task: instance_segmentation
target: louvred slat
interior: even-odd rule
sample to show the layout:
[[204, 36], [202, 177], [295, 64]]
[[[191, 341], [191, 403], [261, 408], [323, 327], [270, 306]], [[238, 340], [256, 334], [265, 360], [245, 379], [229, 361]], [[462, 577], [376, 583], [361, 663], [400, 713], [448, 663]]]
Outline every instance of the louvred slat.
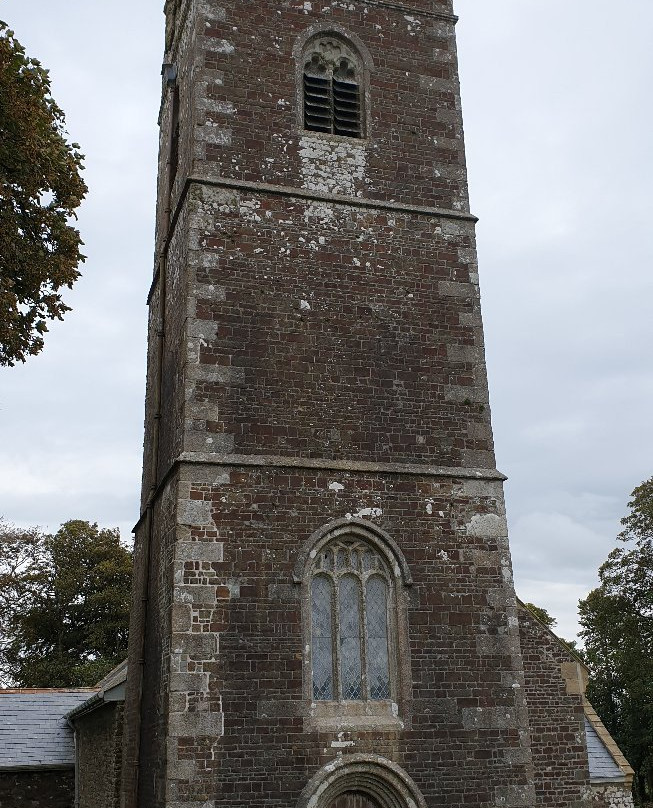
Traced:
[[304, 128], [310, 131], [332, 132], [332, 106], [330, 80], [308, 75], [304, 73]]
[[356, 83], [324, 78], [304, 73], [303, 79], [304, 87], [304, 128], [309, 131], [316, 131], [357, 138], [361, 137], [360, 89]]
[[333, 79], [334, 116], [334, 133], [357, 138], [361, 137], [360, 116], [360, 108], [359, 89], [357, 84]]

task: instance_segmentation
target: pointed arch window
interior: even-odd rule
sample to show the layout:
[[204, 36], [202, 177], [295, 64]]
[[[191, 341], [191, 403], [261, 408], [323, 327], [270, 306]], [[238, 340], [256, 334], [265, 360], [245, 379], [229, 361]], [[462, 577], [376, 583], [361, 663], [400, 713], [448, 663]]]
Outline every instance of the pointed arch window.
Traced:
[[311, 632], [312, 698], [316, 701], [379, 701], [393, 698], [393, 650], [391, 646], [391, 602], [393, 597], [392, 580], [384, 560], [376, 550], [360, 540], [341, 539], [329, 544], [320, 551], [314, 563], [311, 579]]
[[305, 130], [356, 138], [363, 137], [364, 120], [362, 104], [363, 99], [362, 86], [363, 71], [361, 62], [353, 48], [337, 37], [322, 37], [311, 43], [304, 53], [303, 62], [303, 125]]

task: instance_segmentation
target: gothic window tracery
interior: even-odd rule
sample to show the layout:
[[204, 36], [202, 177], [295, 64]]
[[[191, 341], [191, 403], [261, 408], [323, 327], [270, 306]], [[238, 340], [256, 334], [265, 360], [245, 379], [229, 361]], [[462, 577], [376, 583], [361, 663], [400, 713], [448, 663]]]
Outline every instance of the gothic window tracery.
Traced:
[[304, 53], [303, 70], [303, 120], [305, 130], [356, 138], [363, 137], [362, 94], [362, 67], [359, 59], [353, 48], [340, 39], [333, 37], [323, 37], [311, 43]]
[[311, 580], [311, 620], [312, 696], [315, 701], [379, 701], [392, 699], [391, 600], [393, 596], [391, 579], [385, 562], [377, 551], [363, 541], [340, 539], [322, 547], [313, 565]]

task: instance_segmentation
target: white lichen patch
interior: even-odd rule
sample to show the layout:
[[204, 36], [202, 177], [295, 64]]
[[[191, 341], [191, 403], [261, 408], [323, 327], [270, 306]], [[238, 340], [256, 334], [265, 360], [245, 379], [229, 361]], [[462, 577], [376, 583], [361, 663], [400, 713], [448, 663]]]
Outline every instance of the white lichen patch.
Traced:
[[343, 733], [338, 733], [338, 740], [331, 740], [331, 748], [346, 748], [355, 746], [355, 741], [351, 740], [342, 740]]
[[332, 205], [326, 202], [312, 201], [306, 207], [304, 211], [304, 221], [308, 224], [310, 219], [318, 219], [321, 225], [325, 225], [333, 220], [335, 216], [335, 212]]
[[499, 538], [507, 534], [507, 528], [503, 520], [497, 514], [475, 514], [466, 526], [467, 534], [471, 536], [487, 538]]
[[344, 490], [344, 485], [336, 481], [332, 481], [334, 482], [329, 483], [328, 488], [333, 491], [336, 492], [343, 490]]
[[309, 135], [301, 137], [299, 151], [304, 189], [321, 192], [357, 195], [357, 186], [365, 182], [366, 168], [366, 148], [364, 144], [352, 142], [332, 142], [326, 139]]
[[226, 54], [233, 54], [235, 51], [235, 47], [232, 42], [224, 39], [220, 39], [209, 37], [204, 37], [203, 45], [204, 49], [212, 52]]
[[239, 211], [241, 216], [245, 221], [254, 222], [261, 222], [262, 218], [257, 212], [261, 206], [259, 199], [242, 199], [241, 197], [239, 204]]
[[229, 146], [232, 142], [232, 133], [230, 129], [221, 128], [220, 125], [212, 121], [206, 121], [203, 126], [197, 128], [197, 133], [198, 143], [220, 146]]
[[414, 16], [408, 15], [404, 15], [404, 17], [407, 22], [407, 26], [409, 34], [413, 36], [420, 32], [421, 28], [421, 20]]
[[217, 100], [212, 100], [211, 102], [210, 109], [215, 112], [221, 114], [230, 116], [235, 114], [236, 110], [235, 106], [232, 102]]
[[357, 512], [353, 513], [346, 513], [345, 516], [346, 519], [369, 517], [377, 518], [382, 516], [383, 512], [381, 508], [375, 507], [368, 507], [366, 508], [360, 508]]

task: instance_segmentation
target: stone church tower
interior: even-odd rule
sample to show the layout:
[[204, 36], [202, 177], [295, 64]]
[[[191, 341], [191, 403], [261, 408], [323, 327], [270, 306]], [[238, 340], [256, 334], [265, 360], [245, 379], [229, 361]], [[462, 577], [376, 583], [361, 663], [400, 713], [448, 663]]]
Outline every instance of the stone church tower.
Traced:
[[533, 805], [533, 777], [501, 476], [495, 468], [484, 359], [473, 217], [469, 211], [452, 0], [167, 0], [155, 272], [151, 288], [142, 516], [137, 527], [135, 605], [131, 632], [123, 788], [124, 808], [417, 808]]

